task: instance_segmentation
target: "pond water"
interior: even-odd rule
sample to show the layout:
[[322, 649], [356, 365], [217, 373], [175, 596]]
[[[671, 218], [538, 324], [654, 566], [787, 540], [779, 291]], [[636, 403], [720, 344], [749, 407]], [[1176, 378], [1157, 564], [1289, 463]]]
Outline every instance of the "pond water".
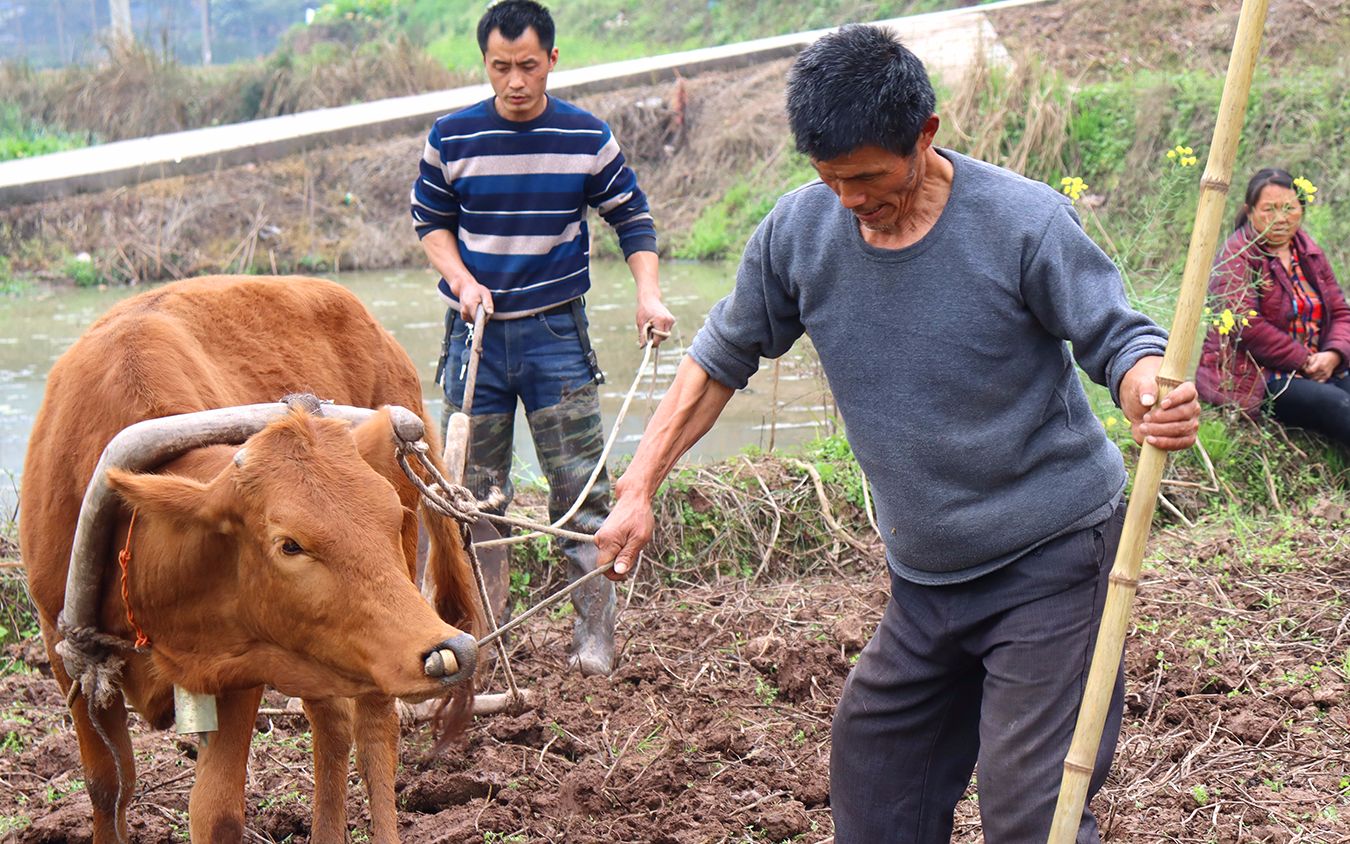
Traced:
[[[145, 288], [115, 288], [103, 290], [66, 290], [0, 298], [0, 517], [12, 516], [27, 441], [51, 365], [96, 317], [117, 301]], [[718, 424], [690, 453], [693, 460], [714, 460], [729, 456], [748, 446], [791, 445], [816, 437], [828, 418], [823, 380], [809, 343], [804, 340], [781, 361], [776, 385], [778, 412], [773, 414], [774, 366], [770, 361], [730, 402]], [[444, 397], [431, 381], [443, 331], [444, 311], [429, 270], [399, 270], [329, 275], [356, 293], [408, 351], [422, 371], [424, 394], [432, 417], [438, 420]], [[652, 380], [645, 377], [614, 445], [614, 457], [632, 453], [651, 411], [669, 383], [685, 347], [700, 326], [710, 306], [729, 291], [734, 277], [735, 264], [670, 262], [662, 264], [662, 283], [668, 305], [678, 320], [673, 337], [662, 345], [657, 361], [654, 398], [650, 399]], [[608, 379], [602, 389], [602, 408], [607, 433], [642, 359], [635, 342], [633, 283], [626, 265], [618, 261], [596, 261], [593, 267], [593, 288], [588, 297], [593, 342]], [[525, 479], [537, 476], [537, 467], [522, 408], [517, 417], [517, 472]]]

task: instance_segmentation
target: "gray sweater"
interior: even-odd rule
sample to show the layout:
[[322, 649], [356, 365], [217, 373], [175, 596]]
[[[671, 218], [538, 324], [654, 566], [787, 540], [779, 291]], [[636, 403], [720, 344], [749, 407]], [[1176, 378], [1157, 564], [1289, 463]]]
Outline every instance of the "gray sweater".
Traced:
[[1121, 455], [1093, 414], [1074, 367], [1074, 361], [1116, 397], [1121, 378], [1140, 357], [1164, 353], [1166, 332], [1128, 306], [1116, 267], [1083, 231], [1070, 202], [1048, 186], [947, 150], [939, 152], [955, 166], [951, 195], [933, 229], [918, 243], [900, 250], [877, 249], [863, 241], [857, 222], [823, 183], [813, 182], [782, 197], [748, 242], [732, 293], [714, 306], [691, 346], [690, 355], [716, 382], [742, 389], [763, 358], [781, 356], [804, 331], [817, 349], [856, 457], [872, 483], [889, 565], [898, 575], [926, 585], [966, 581], [1006, 564], [1051, 539], [1102, 520], [1118, 502], [1126, 479]]

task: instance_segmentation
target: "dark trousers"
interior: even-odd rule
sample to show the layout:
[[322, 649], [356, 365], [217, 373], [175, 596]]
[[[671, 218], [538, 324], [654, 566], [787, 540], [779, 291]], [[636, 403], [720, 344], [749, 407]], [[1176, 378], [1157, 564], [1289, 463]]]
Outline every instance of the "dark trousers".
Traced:
[[[969, 582], [947, 586], [920, 586], [892, 576], [892, 595], [880, 625], [847, 680], [832, 728], [830, 797], [837, 844], [947, 844], [951, 838], [954, 812], [978, 760], [978, 797], [985, 841], [991, 844], [1040, 844], [1048, 836], [1062, 773], [1083, 692], [1125, 510], [1124, 505], [1098, 526], [1065, 535], [1003, 568]], [[1124, 674], [1119, 674], [1089, 793], [1095, 793], [1105, 779], [1120, 727]], [[1077, 842], [1099, 841], [1095, 818], [1085, 809]]]
[[1271, 380], [1267, 387], [1267, 395], [1271, 398], [1273, 414], [1284, 425], [1314, 431], [1330, 438], [1346, 449], [1350, 449], [1350, 374], [1343, 370], [1324, 383], [1302, 378], [1281, 377]]

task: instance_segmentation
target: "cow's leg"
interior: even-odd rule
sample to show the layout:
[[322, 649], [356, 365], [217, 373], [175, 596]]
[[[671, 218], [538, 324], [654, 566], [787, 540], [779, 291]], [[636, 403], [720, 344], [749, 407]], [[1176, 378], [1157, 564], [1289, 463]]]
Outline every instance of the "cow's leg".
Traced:
[[192, 842], [240, 842], [244, 836], [245, 790], [249, 750], [258, 708], [263, 692], [262, 686], [228, 693], [217, 697], [218, 731], [209, 734], [199, 745], [194, 784], [189, 798], [189, 823]]
[[[77, 697], [71, 708], [77, 736], [87, 791], [93, 808], [93, 839], [96, 844], [113, 844], [120, 841], [128, 841], [126, 811], [134, 792], [135, 766], [123, 697], [117, 693], [108, 707], [91, 709], [83, 695]], [[65, 669], [63, 660], [50, 644], [56, 641], [55, 631], [43, 623], [43, 633], [53, 674], [64, 694], [68, 694], [72, 682]], [[122, 767], [120, 779], [118, 773], [118, 761]]]
[[346, 803], [350, 752], [352, 745], [352, 707], [350, 699], [330, 698], [319, 700], [304, 700], [303, 705], [313, 730], [314, 777], [315, 785], [311, 841], [320, 844], [327, 842], [345, 842], [347, 834]]
[[371, 818], [371, 839], [378, 844], [395, 844], [398, 840], [394, 784], [398, 755], [399, 723], [394, 698], [368, 694], [356, 700], [356, 738], [358, 771], [367, 785]]

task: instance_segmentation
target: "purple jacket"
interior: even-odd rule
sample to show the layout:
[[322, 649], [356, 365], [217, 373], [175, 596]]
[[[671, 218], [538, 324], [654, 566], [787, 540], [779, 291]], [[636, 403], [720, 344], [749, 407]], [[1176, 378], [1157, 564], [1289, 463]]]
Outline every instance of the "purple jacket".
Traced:
[[[1197, 390], [1203, 400], [1214, 405], [1235, 404], [1252, 416], [1259, 411], [1268, 374], [1295, 372], [1308, 356], [1308, 350], [1292, 338], [1287, 329], [1294, 314], [1290, 293], [1292, 280], [1281, 262], [1254, 243], [1256, 234], [1248, 224], [1232, 233], [1217, 256], [1208, 287], [1214, 312], [1230, 309], [1238, 324], [1225, 336], [1212, 326], [1205, 339], [1196, 376]], [[1308, 280], [1317, 288], [1323, 301], [1319, 351], [1335, 350], [1341, 354], [1343, 363], [1350, 363], [1350, 310], [1324, 253], [1302, 229], [1295, 234], [1294, 246]]]

